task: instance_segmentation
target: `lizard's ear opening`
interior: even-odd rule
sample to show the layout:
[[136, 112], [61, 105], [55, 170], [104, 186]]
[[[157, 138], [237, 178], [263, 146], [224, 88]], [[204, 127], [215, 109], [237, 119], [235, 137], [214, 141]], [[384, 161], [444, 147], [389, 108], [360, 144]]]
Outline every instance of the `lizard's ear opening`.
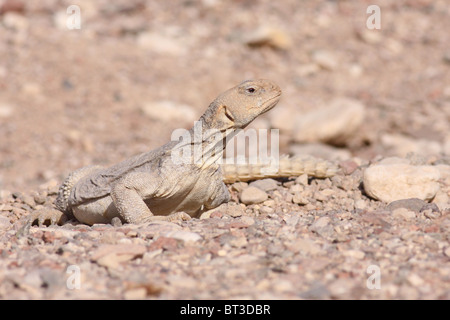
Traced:
[[226, 106], [223, 106], [223, 109], [224, 107], [226, 117], [231, 121], [234, 122], [235, 120], [233, 115], [230, 111]]
[[235, 120], [234, 116], [230, 111], [225, 105], [220, 105], [217, 110], [217, 115], [216, 119], [222, 122], [224, 124], [218, 126], [222, 129], [228, 129], [235, 126]]

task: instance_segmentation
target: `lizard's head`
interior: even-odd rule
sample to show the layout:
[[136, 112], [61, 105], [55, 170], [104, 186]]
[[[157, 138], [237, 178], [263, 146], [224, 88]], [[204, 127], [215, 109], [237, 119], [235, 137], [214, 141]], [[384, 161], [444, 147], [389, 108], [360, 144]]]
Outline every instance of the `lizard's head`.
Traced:
[[211, 127], [219, 130], [244, 128], [257, 117], [273, 108], [279, 101], [281, 94], [281, 90], [278, 85], [268, 80], [247, 80], [237, 86], [230, 89], [221, 94], [212, 104], [214, 110], [212, 118], [208, 117], [213, 122]]

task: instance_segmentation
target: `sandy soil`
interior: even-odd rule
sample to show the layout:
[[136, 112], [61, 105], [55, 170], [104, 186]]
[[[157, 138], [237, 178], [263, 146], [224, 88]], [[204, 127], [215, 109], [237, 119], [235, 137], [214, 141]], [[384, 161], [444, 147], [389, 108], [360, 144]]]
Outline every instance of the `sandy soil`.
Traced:
[[[368, 197], [361, 186], [364, 169], [375, 160], [390, 156], [419, 158], [423, 165], [450, 165], [450, 9], [446, 0], [376, 1], [381, 10], [381, 30], [369, 30], [366, 25], [368, 1], [213, 1], [76, 1], [81, 10], [81, 29], [68, 30], [66, 9], [75, 1], [42, 1], [0, 0], [0, 239], [0, 298], [158, 298], [199, 298], [380, 299], [450, 299], [450, 212], [442, 202], [436, 207], [427, 202], [403, 205], [404, 211]], [[295, 178], [266, 182], [268, 199], [258, 204], [241, 204], [240, 193], [248, 185], [236, 184], [230, 186], [234, 201], [201, 218], [184, 222], [115, 227], [107, 225], [84, 226], [73, 222], [59, 227], [32, 227], [24, 231], [21, 219], [38, 206], [52, 204], [58, 184], [74, 169], [91, 164], [109, 165], [166, 143], [176, 128], [189, 128], [219, 93], [249, 78], [268, 78], [279, 84], [284, 94], [276, 108], [253, 123], [252, 128], [279, 128], [281, 153], [296, 153], [307, 144], [312, 152], [340, 163], [345, 170], [331, 180]], [[322, 138], [316, 132], [306, 136], [299, 127], [302, 117], [344, 98], [363, 106], [363, 113], [350, 114], [348, 119], [362, 118]], [[69, 287], [69, 265], [81, 272], [81, 288]], [[325, 114], [314, 127], [336, 128], [334, 120]], [[440, 180], [441, 200], [449, 196], [450, 177]], [[381, 288], [369, 288], [370, 275], [381, 272]]]

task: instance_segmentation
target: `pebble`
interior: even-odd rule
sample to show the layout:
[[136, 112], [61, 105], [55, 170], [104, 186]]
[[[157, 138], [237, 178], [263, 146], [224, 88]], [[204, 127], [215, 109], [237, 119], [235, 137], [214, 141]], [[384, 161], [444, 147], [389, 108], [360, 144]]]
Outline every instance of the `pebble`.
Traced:
[[415, 212], [409, 210], [405, 208], [399, 208], [392, 211], [393, 218], [394, 217], [399, 218], [401, 218], [408, 221], [415, 219], [416, 215]]
[[343, 255], [347, 257], [348, 257], [360, 260], [364, 259], [365, 255], [365, 253], [363, 251], [359, 250], [354, 250], [350, 249], [352, 250], [347, 250], [343, 251]]
[[297, 204], [304, 205], [308, 204], [309, 202], [308, 198], [304, 196], [305, 195], [301, 192], [295, 192], [293, 198], [292, 197], [292, 202]]
[[141, 107], [141, 111], [147, 116], [152, 119], [169, 123], [173, 122], [182, 121], [186, 123], [191, 123], [195, 120], [197, 115], [194, 109], [190, 106], [166, 100], [159, 101], [149, 102], [145, 104]]
[[322, 251], [320, 247], [311, 240], [309, 239], [298, 239], [288, 246], [290, 250], [291, 250], [295, 253], [300, 252], [310, 255], [314, 255], [318, 254]]
[[334, 70], [338, 67], [339, 63], [335, 55], [332, 53], [328, 51], [322, 50], [317, 50], [312, 53], [312, 59], [317, 65], [323, 69], [330, 70], [330, 71]]
[[268, 199], [268, 197], [267, 193], [260, 189], [255, 187], [249, 186], [249, 187], [243, 190], [240, 194], [240, 198], [241, 202], [248, 205], [251, 204], [255, 204], [263, 202]]
[[9, 229], [10, 225], [11, 227], [12, 225], [9, 218], [5, 217], [0, 215], [0, 229], [3, 230]]
[[436, 194], [439, 189], [439, 185], [438, 181], [440, 177], [439, 170], [432, 166], [415, 166], [407, 164], [392, 164], [380, 164], [372, 165], [364, 171], [363, 183], [365, 192], [371, 197], [378, 200], [389, 203], [396, 200], [411, 198], [416, 198], [424, 200], [431, 200]]
[[278, 185], [278, 183], [276, 180], [272, 179], [261, 179], [263, 180], [258, 180], [254, 181], [249, 184], [250, 187], [255, 187], [260, 189], [266, 192], [269, 191], [277, 189]]
[[292, 41], [289, 35], [283, 30], [270, 26], [261, 26], [255, 30], [246, 34], [242, 41], [246, 44], [251, 47], [257, 47], [266, 46], [271, 47], [277, 49], [285, 50], [289, 49], [292, 45]]
[[403, 199], [394, 201], [390, 203], [386, 206], [386, 209], [392, 212], [393, 211], [400, 208], [404, 208], [414, 212], [419, 213], [423, 207], [428, 203], [418, 198], [411, 198], [409, 199]]
[[448, 247], [444, 250], [444, 254], [448, 257], [450, 258], [450, 246]]
[[188, 52], [187, 47], [187, 39], [181, 39], [180, 37], [176, 37], [162, 34], [155, 32], [141, 32], [138, 36], [136, 40], [138, 45], [144, 49], [160, 54], [175, 56], [182, 56]]
[[198, 233], [187, 231], [181, 230], [177, 230], [175, 231], [170, 231], [163, 234], [163, 236], [170, 238], [172, 238], [186, 242], [195, 242], [201, 240], [202, 238]]
[[3, 118], [9, 118], [13, 113], [13, 107], [7, 104], [1, 103], [0, 104], [0, 119]]

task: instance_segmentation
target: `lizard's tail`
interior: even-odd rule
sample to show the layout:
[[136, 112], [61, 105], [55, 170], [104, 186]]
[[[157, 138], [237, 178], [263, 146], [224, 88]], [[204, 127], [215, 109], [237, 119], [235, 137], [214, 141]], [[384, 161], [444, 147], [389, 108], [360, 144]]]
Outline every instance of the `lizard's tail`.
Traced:
[[79, 169], [73, 172], [66, 178], [62, 184], [59, 189], [57, 198], [55, 202], [55, 206], [61, 211], [67, 214], [72, 214], [71, 209], [69, 205], [69, 199], [73, 186], [80, 180], [84, 177], [103, 168], [100, 166], [88, 166]]
[[246, 181], [267, 178], [278, 178], [296, 176], [304, 174], [319, 178], [324, 178], [334, 176], [339, 170], [336, 165], [328, 161], [308, 156], [296, 156], [292, 157], [286, 156], [281, 156], [277, 165], [271, 164], [227, 164], [225, 163], [221, 165], [223, 176], [223, 181], [226, 183], [231, 183], [239, 181]]

